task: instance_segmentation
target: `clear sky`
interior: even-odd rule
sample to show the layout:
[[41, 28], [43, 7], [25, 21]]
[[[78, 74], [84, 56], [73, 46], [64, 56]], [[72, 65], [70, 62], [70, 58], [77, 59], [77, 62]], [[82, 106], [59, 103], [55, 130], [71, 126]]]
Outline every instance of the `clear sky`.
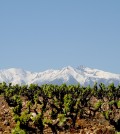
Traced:
[[13, 67], [16, 68], [22, 68], [26, 70], [33, 71], [43, 71], [47, 69], [59, 69], [69, 65], [75, 67], [82, 65], [89, 67], [95, 68], [116, 73], [120, 73], [120, 0], [58, 0], [19, 0], [0, 0], [0, 69], [5, 69]]

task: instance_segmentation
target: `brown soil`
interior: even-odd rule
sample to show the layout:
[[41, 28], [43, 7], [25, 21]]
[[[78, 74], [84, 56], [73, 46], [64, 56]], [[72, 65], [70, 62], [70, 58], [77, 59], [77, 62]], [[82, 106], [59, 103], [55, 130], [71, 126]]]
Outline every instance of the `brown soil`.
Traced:
[[[69, 134], [115, 134], [115, 130], [109, 123], [109, 122], [104, 119], [104, 118], [101, 114], [97, 113], [94, 119], [89, 119], [91, 118], [85, 119], [77, 119], [77, 121], [74, 129], [72, 129], [68, 132], [69, 131], [63, 132], [58, 132], [58, 134], [66, 134], [64, 133]], [[13, 130], [16, 124], [13, 118], [12, 111], [12, 107], [11, 109], [5, 101], [3, 97], [4, 96], [0, 96], [0, 134], [11, 134], [12, 128]], [[46, 127], [46, 129], [44, 131], [45, 134], [50, 134], [50, 133], [52, 134], [51, 129]]]

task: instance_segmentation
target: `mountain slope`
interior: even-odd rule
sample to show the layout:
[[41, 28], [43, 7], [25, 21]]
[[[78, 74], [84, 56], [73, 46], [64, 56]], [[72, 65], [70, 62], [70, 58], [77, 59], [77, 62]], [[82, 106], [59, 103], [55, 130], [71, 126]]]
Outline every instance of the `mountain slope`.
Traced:
[[101, 83], [101, 82], [107, 85], [110, 83], [114, 82], [116, 86], [117, 85], [120, 83], [120, 74], [114, 74], [109, 72], [101, 71], [103, 70], [94, 69], [82, 66], [77, 67], [79, 68], [74, 68], [69, 66], [64, 68], [63, 68], [60, 70], [46, 70], [48, 71], [40, 72], [36, 73], [22, 70], [23, 69], [18, 69], [12, 68], [4, 70], [0, 70], [0, 82], [3, 82], [17, 84], [28, 84], [35, 83], [39, 84], [39, 85], [48, 83], [49, 84], [57, 84], [59, 85], [64, 83], [69, 84], [76, 84], [80, 83], [80, 84], [85, 86], [89, 85], [93, 85], [95, 83], [93, 82]]

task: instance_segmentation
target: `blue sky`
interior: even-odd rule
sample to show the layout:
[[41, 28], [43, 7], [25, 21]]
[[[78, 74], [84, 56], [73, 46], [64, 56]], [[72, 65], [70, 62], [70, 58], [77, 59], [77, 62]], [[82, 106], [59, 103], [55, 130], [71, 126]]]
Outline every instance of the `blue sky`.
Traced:
[[0, 3], [0, 69], [4, 69], [13, 67], [16, 68], [22, 68], [26, 70], [35, 71], [43, 71], [47, 69], [59, 69], [69, 65], [75, 67], [82, 65], [103, 70], [108, 71], [115, 73], [120, 73], [120, 14], [120, 0], [98, 0], [100, 1], [92, 0], [62, 0], [58, 1], [54, 0], [46, 0], [42, 1], [38, 0], [22, 0], [18, 1], [14, 0], [1, 0]]

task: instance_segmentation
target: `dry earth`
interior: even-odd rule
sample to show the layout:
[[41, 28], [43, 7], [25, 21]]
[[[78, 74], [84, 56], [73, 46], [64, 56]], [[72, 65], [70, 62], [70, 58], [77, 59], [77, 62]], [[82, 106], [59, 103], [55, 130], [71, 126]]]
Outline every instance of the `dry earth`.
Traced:
[[[68, 131], [64, 132], [58, 132], [58, 134], [115, 134], [115, 130], [113, 126], [110, 125], [108, 121], [105, 120], [103, 116], [98, 113], [98, 115], [97, 113], [94, 119], [77, 119], [76, 126], [76, 128], [75, 129], [71, 129], [68, 133]], [[3, 97], [4, 96], [0, 96], [0, 134], [10, 134], [12, 130], [12, 128], [13, 130], [16, 124], [13, 118], [12, 111], [12, 107], [11, 109], [5, 101]], [[45, 134], [51, 134], [49, 133], [53, 134], [52, 133], [50, 129], [46, 127], [44, 131]]]

